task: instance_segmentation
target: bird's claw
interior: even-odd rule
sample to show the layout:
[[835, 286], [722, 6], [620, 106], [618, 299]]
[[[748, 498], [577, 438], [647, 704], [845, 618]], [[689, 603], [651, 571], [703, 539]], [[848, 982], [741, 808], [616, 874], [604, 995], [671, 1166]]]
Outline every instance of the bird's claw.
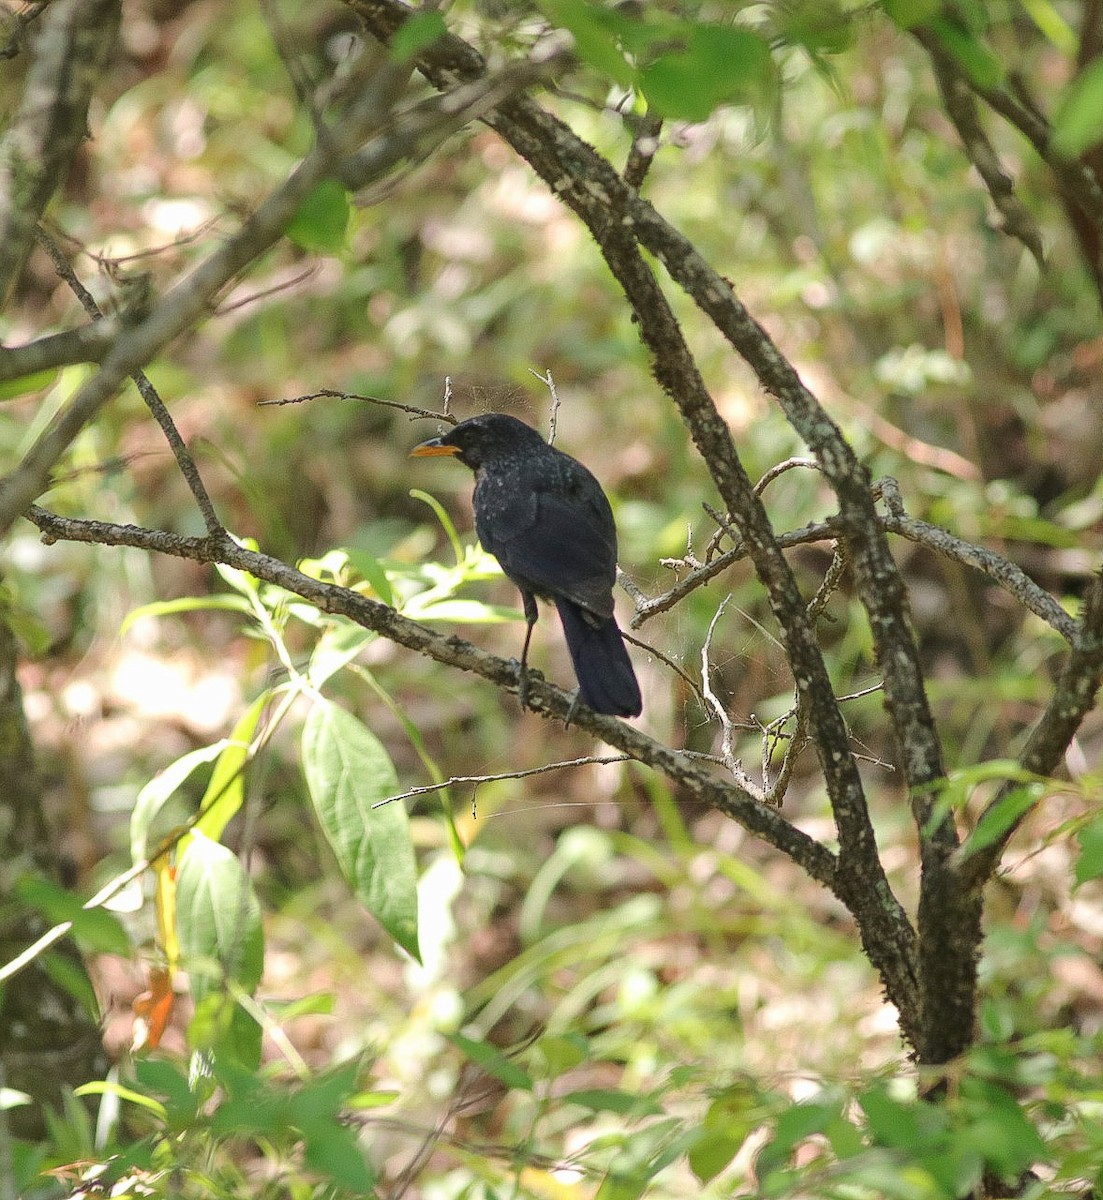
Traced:
[[520, 705], [523, 711], [528, 708], [529, 672], [527, 666], [516, 658], [512, 658], [508, 660], [516, 675], [517, 681], [517, 692]]
[[580, 704], [581, 694], [581, 689], [577, 688], [573, 691], [570, 704], [566, 715], [564, 719], [564, 730], [569, 729]]

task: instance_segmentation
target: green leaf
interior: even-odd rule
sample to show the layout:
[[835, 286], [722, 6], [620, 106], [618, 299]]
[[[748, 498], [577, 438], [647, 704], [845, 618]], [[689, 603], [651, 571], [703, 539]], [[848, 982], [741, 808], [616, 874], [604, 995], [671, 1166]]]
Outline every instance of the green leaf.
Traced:
[[343, 186], [335, 180], [326, 180], [317, 185], [306, 197], [286, 230], [287, 236], [298, 245], [307, 250], [326, 253], [335, 253], [343, 249], [350, 211], [348, 196]]
[[1062, 53], [1071, 57], [1076, 54], [1078, 46], [1077, 35], [1049, 0], [1021, 0], [1023, 8], [1046, 38]]
[[146, 1091], [157, 1093], [167, 1098], [165, 1106], [167, 1120], [177, 1128], [186, 1128], [194, 1118], [198, 1108], [199, 1098], [189, 1085], [186, 1076], [169, 1060], [146, 1057], [135, 1057], [133, 1064], [136, 1078]]
[[[198, 1000], [187, 1033], [189, 1045], [193, 1050], [208, 1053], [222, 1068], [228, 1063], [238, 1064], [250, 1071], [256, 1071], [260, 1063], [263, 1031], [255, 1019], [229, 993], [211, 991]], [[265, 1131], [269, 1126], [261, 1123], [258, 1128]]]
[[189, 752], [168, 766], [145, 785], [139, 793], [130, 820], [130, 837], [132, 861], [136, 864], [146, 859], [150, 829], [155, 818], [165, 804], [198, 767], [215, 759], [222, 753], [227, 744], [224, 739], [211, 745]]
[[972, 1148], [1005, 1177], [1014, 1178], [1030, 1167], [1049, 1158], [1045, 1144], [1017, 1101], [1003, 1088], [989, 1081], [967, 1078], [962, 1081], [962, 1097], [965, 1109], [972, 1121], [961, 1137], [963, 1144]]
[[1075, 158], [1103, 140], [1103, 59], [1097, 59], [1070, 82], [1057, 102], [1053, 123], [1052, 146], [1066, 158]]
[[432, 602], [423, 608], [418, 606], [416, 596], [405, 608], [406, 615], [418, 620], [431, 621], [435, 620], [465, 623], [497, 623], [515, 621], [523, 619], [523, 613], [517, 609], [503, 606], [487, 604], [480, 601], [461, 599], [448, 599]]
[[588, 1108], [595, 1112], [606, 1111], [624, 1115], [631, 1114], [656, 1114], [662, 1112], [662, 1108], [653, 1101], [637, 1093], [623, 1091], [616, 1089], [584, 1089], [563, 1094], [562, 1101]]
[[690, 26], [684, 48], [663, 54], [640, 72], [640, 85], [650, 106], [664, 116], [698, 122], [705, 121], [719, 105], [729, 103], [753, 103], [763, 98], [776, 77], [768, 44], [757, 33], [745, 28], [714, 24]]
[[983, 813], [976, 826], [963, 845], [960, 855], [963, 859], [998, 841], [1027, 813], [1036, 806], [1043, 793], [1043, 784], [1033, 783], [1027, 786], [1014, 788]]
[[972, 31], [955, 21], [936, 16], [930, 23], [930, 27], [944, 47], [963, 69], [972, 82], [982, 88], [995, 88], [1003, 82], [1005, 72], [1003, 64], [995, 52]]
[[164, 1121], [167, 1116], [164, 1106], [158, 1101], [112, 1081], [99, 1080], [89, 1082], [74, 1089], [74, 1094], [78, 1096], [111, 1094], [145, 1109]]
[[759, 1174], [766, 1174], [787, 1163], [795, 1146], [813, 1134], [822, 1133], [838, 1114], [837, 1106], [811, 1102], [793, 1105], [781, 1112], [776, 1123], [773, 1139], [762, 1148], [756, 1161]]
[[307, 677], [311, 686], [319, 689], [336, 673], [358, 657], [364, 647], [376, 640], [378, 634], [348, 621], [336, 621], [324, 630], [312, 653], [307, 673]]
[[1075, 869], [1075, 878], [1077, 886], [1103, 876], [1103, 820], [1097, 820], [1078, 831], [1077, 838], [1080, 852]]
[[0, 401], [15, 398], [33, 392], [43, 390], [53, 383], [58, 374], [58, 368], [50, 368], [45, 370], [6, 381], [0, 384]]
[[417, 874], [406, 809], [401, 802], [372, 807], [399, 791], [395, 770], [382, 744], [359, 720], [331, 703], [319, 698], [306, 718], [302, 738], [302, 760], [309, 793], [323, 830], [347, 882], [389, 935], [404, 949], [420, 962], [417, 932]]
[[587, 3], [586, 0], [543, 0], [541, 7], [553, 23], [571, 33], [578, 58], [621, 87], [631, 87], [636, 73], [631, 64], [627, 61], [618, 36], [628, 21], [614, 10]]
[[687, 1157], [689, 1165], [694, 1174], [702, 1184], [709, 1182], [727, 1167], [742, 1146], [742, 1140], [731, 1135], [717, 1130], [702, 1130], [688, 1152]]
[[249, 756], [252, 740], [261, 716], [272, 695], [266, 688], [241, 717], [225, 743], [200, 804], [201, 815], [194, 828], [214, 841], [218, 841], [227, 824], [240, 808], [244, 800], [244, 768]]
[[240, 596], [221, 594], [207, 597], [184, 597], [172, 600], [155, 602], [140, 606], [127, 614], [120, 628], [120, 635], [124, 635], [136, 621], [147, 616], [155, 617], [185, 612], [218, 610], [231, 611], [248, 614], [252, 611], [248, 602]]
[[16, 893], [21, 902], [44, 915], [51, 924], [72, 923], [72, 935], [89, 951], [129, 956], [132, 949], [129, 937], [118, 918], [112, 913], [102, 908], [85, 909], [81, 898], [42, 876], [25, 876], [16, 884]]
[[178, 867], [176, 895], [176, 917], [181, 950], [197, 1002], [215, 988], [222, 978], [236, 981], [247, 994], [253, 994], [263, 972], [264, 942], [260, 911], [249, 877], [236, 854], [195, 829]]
[[489, 1074], [511, 1088], [530, 1092], [533, 1087], [533, 1082], [527, 1073], [515, 1062], [504, 1055], [495, 1047], [485, 1042], [467, 1038], [461, 1034], [456, 1033], [449, 1035], [449, 1040], [461, 1050], [468, 1059], [478, 1065]]
[[[80, 960], [61, 953], [45, 953], [39, 960], [41, 966], [58, 987], [66, 992], [76, 1000], [91, 1020], [98, 1023], [102, 1017], [98, 999], [87, 972]], [[87, 948], [94, 949], [93, 945], [89, 944]], [[130, 954], [129, 948], [125, 953]]]
[[347, 549], [347, 560], [360, 576], [370, 584], [381, 601], [391, 607], [395, 607], [395, 599], [393, 590], [385, 569], [379, 559], [366, 550], [359, 548]]
[[942, 0], [881, 0], [884, 9], [889, 18], [901, 28], [907, 30], [926, 23], [938, 14], [942, 7]]
[[908, 1150], [914, 1153], [934, 1143], [941, 1146], [950, 1118], [945, 1109], [931, 1105], [923, 1101], [902, 1101], [891, 1097], [883, 1086], [878, 1085], [860, 1094], [858, 1099], [865, 1116], [870, 1135], [877, 1143], [891, 1148]]
[[438, 11], [427, 11], [413, 14], [396, 30], [390, 44], [390, 56], [395, 62], [404, 63], [410, 61], [423, 49], [430, 45], [448, 31], [442, 16]]
[[326, 1125], [314, 1125], [304, 1135], [304, 1159], [307, 1166], [323, 1174], [339, 1186], [356, 1195], [366, 1195], [372, 1191], [375, 1177], [365, 1160], [352, 1130], [334, 1121]]

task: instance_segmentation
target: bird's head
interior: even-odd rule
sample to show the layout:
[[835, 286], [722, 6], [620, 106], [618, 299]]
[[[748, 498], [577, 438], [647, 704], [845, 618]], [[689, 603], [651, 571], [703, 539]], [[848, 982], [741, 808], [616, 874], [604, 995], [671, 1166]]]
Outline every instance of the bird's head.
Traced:
[[411, 452], [411, 456], [453, 456], [475, 471], [485, 464], [510, 458], [530, 447], [545, 449], [546, 444], [538, 432], [518, 419], [503, 413], [486, 413], [459, 423], [447, 433], [419, 444]]

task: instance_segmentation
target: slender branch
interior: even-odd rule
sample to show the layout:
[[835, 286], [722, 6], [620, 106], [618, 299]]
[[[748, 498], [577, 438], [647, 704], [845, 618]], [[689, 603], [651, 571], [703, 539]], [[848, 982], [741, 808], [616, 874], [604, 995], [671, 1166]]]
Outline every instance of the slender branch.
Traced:
[[1013, 180], [1004, 168], [981, 125], [974, 93], [951, 57], [932, 39], [925, 45], [931, 56], [935, 77], [944, 106], [960, 137], [966, 154], [983, 181], [990, 197], [1003, 219], [1003, 230], [1020, 241], [1032, 254], [1040, 267], [1044, 267], [1044, 255], [1040, 231], [1031, 213], [1015, 194]]
[[389, 400], [331, 389], [321, 389], [314, 392], [295, 397], [263, 400], [258, 402], [258, 406], [279, 406], [303, 403], [322, 398], [333, 398], [351, 400], [376, 404], [405, 412], [416, 418], [428, 418], [446, 422], [453, 425], [457, 423], [456, 418], [446, 411], [430, 410]]
[[[355, 591], [312, 578], [270, 556], [245, 549], [228, 537], [193, 538], [133, 526], [60, 517], [38, 506], [31, 506], [26, 516], [41, 530], [47, 543], [66, 540], [105, 545], [127, 546], [207, 563], [220, 563], [235, 567], [304, 598], [325, 612], [342, 615], [390, 640], [448, 666], [477, 674], [502, 689], [517, 692], [516, 662], [489, 654], [456, 636], [444, 636]], [[596, 713], [577, 701], [576, 695], [546, 682], [535, 672], [529, 672], [528, 706], [548, 719], [567, 720], [635, 759], [663, 773], [705, 804], [717, 808], [793, 860], [814, 879], [834, 891], [838, 886], [836, 855], [731, 782], [716, 779], [684, 756], [618, 719]]]
[[701, 652], [701, 689], [707, 708], [711, 709], [721, 727], [720, 758], [730, 773], [742, 787], [761, 801], [765, 801], [765, 795], [744, 770], [734, 751], [733, 736], [733, 724], [722, 701], [716, 696], [711, 683], [712, 668], [710, 660], [711, 645], [716, 626], [731, 598], [730, 592], [717, 608], [710, 622]]
[[994, 551], [973, 545], [937, 526], [908, 516], [904, 512], [895, 480], [888, 477], [880, 482], [889, 514], [881, 518], [881, 526], [888, 532], [897, 534], [980, 571], [1014, 597], [1030, 611], [1057, 631], [1066, 641], [1073, 643], [1077, 637], [1078, 623], [1046, 592], [1020, 568]]

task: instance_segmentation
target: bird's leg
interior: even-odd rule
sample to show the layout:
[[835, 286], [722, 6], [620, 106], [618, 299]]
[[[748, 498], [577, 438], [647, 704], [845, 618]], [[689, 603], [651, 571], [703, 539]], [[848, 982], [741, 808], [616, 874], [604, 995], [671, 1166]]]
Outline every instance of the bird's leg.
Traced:
[[580, 705], [581, 695], [581, 687], [574, 689], [569, 708], [564, 720], [564, 730], [568, 730]]
[[520, 704], [523, 709], [528, 707], [527, 655], [534, 626], [538, 618], [538, 609], [534, 595], [526, 591], [521, 591], [524, 613], [527, 626], [518, 673], [518, 695]]

